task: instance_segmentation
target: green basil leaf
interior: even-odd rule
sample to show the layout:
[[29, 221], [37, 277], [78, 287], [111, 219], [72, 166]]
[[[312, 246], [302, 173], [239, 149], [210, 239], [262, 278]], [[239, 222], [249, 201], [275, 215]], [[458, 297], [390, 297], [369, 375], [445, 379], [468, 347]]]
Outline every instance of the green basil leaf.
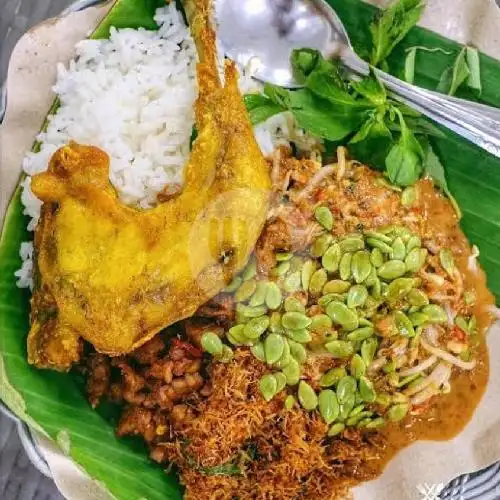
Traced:
[[392, 134], [385, 122], [385, 112], [378, 112], [372, 114], [363, 124], [361, 128], [349, 142], [349, 149], [355, 158], [364, 163], [380, 170], [385, 169], [385, 160], [394, 143]]
[[[446, 137], [445, 133], [439, 128], [427, 119], [421, 116], [408, 116], [410, 117], [405, 116], [405, 120], [408, 127], [412, 130], [414, 134], [419, 135], [442, 138]], [[390, 123], [389, 129], [394, 132], [401, 132], [401, 126], [397, 123]]]
[[417, 153], [411, 149], [406, 147], [401, 141], [392, 147], [385, 161], [385, 165], [387, 170], [387, 174], [391, 182], [396, 185], [404, 187], [412, 185], [419, 180], [422, 170], [422, 163], [421, 159]]
[[479, 53], [477, 49], [473, 47], [466, 47], [466, 62], [470, 73], [467, 79], [467, 86], [472, 89], [477, 90], [480, 95], [482, 91], [481, 75], [480, 66], [480, 60]]
[[289, 108], [289, 90], [280, 87], [272, 84], [266, 83], [264, 86], [264, 95], [268, 97], [272, 102], [284, 108]]
[[414, 83], [416, 56], [418, 51], [423, 52], [427, 52], [431, 53], [438, 52], [442, 53], [446, 55], [450, 55], [453, 53], [451, 51], [447, 51], [439, 47], [435, 47], [431, 48], [424, 46], [413, 46], [406, 49], [406, 53], [404, 71], [404, 79], [409, 83]]
[[439, 158], [434, 151], [431, 145], [427, 141], [426, 148], [426, 154], [424, 162], [424, 167], [423, 176], [428, 178], [448, 196], [459, 218], [462, 216], [461, 210], [458, 204], [449, 189], [445, 174], [445, 170]]
[[414, 82], [415, 68], [416, 56], [417, 48], [412, 46], [407, 52], [405, 60], [404, 74], [404, 78], [406, 82], [413, 84]]
[[335, 106], [330, 102], [315, 95], [307, 89], [302, 89], [295, 91], [289, 91], [289, 108], [294, 115], [300, 127], [315, 135], [328, 140], [334, 141], [338, 141], [344, 138], [359, 128], [366, 116], [366, 112], [354, 109], [348, 106]]
[[318, 61], [321, 56], [319, 50], [303, 48], [305, 49], [295, 49], [292, 51], [291, 60], [292, 67], [295, 78], [299, 84], [305, 84], [307, 78], [312, 72], [316, 70], [318, 63]]
[[458, 89], [471, 74], [466, 61], [466, 48], [464, 47], [459, 53], [452, 67], [446, 69], [443, 73], [437, 88], [438, 91], [450, 95], [454, 95]]
[[370, 69], [370, 75], [358, 81], [351, 82], [352, 88], [375, 105], [378, 106], [385, 104], [387, 96], [386, 90], [377, 77], [373, 69]]
[[408, 128], [403, 115], [398, 108], [394, 108], [395, 113], [399, 119], [401, 131], [401, 136], [397, 144], [394, 145], [388, 155], [385, 162], [388, 176], [392, 183], [401, 186], [408, 186], [414, 184], [421, 176], [423, 169], [423, 162], [425, 158], [425, 154], [420, 144], [412, 131]]
[[291, 59], [297, 81], [317, 95], [330, 101], [335, 104], [360, 108], [367, 108], [372, 107], [370, 103], [364, 100], [358, 100], [348, 92], [348, 88], [341, 72], [339, 62], [335, 60], [329, 61], [325, 60], [319, 51], [310, 49], [293, 50]]
[[282, 112], [287, 109], [272, 101], [269, 97], [261, 94], [248, 94], [244, 96], [244, 100], [252, 125], [256, 125], [265, 121], [271, 117]]
[[420, 0], [398, 0], [387, 9], [378, 13], [370, 26], [373, 47], [370, 59], [372, 66], [379, 66], [388, 56], [399, 42], [405, 37], [409, 30], [417, 24], [423, 11], [425, 4]]

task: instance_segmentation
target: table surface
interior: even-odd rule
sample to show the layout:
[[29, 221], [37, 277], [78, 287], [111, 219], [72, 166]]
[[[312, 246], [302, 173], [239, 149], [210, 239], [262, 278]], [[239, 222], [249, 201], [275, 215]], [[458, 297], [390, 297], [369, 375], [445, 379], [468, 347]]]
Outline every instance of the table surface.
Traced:
[[[23, 449], [17, 434], [16, 424], [0, 413], [0, 499], [5, 500], [63, 500], [53, 482], [45, 477], [36, 470], [29, 460]], [[43, 20], [58, 14], [74, 0], [0, 0], [0, 81], [6, 73], [10, 54], [16, 42], [26, 30]]]

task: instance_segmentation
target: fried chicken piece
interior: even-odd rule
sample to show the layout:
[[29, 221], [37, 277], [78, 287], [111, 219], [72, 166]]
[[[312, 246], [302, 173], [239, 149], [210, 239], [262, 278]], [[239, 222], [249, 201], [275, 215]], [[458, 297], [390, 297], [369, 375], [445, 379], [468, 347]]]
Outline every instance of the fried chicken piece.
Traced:
[[255, 140], [249, 119], [237, 85], [237, 72], [233, 63], [226, 63], [224, 85], [220, 81], [216, 60], [215, 35], [209, 24], [209, 0], [193, 0], [186, 5], [201, 62], [198, 67], [199, 96], [196, 105], [196, 124], [198, 135], [185, 170], [184, 188], [181, 194], [148, 211], [139, 211], [122, 205], [108, 179], [110, 158], [98, 148], [72, 143], [56, 152], [51, 160], [48, 171], [33, 177], [32, 190], [44, 204], [36, 237], [37, 273], [28, 346], [28, 361], [38, 367], [66, 371], [80, 358], [81, 337], [91, 343], [98, 352], [116, 356], [131, 352], [146, 342], [167, 326], [193, 315], [199, 307], [217, 294], [247, 262], [265, 222], [269, 204], [271, 186], [268, 167]]

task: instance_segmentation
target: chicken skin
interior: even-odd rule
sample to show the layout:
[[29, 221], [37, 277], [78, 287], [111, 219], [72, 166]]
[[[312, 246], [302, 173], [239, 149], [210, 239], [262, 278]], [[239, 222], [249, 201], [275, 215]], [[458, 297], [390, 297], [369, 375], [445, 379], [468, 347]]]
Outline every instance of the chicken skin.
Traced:
[[204, 303], [218, 293], [247, 262], [265, 222], [271, 194], [269, 168], [255, 140], [246, 110], [237, 86], [237, 71], [232, 63], [226, 63], [223, 84], [216, 65], [215, 35], [209, 24], [209, 0], [194, 0], [186, 5], [200, 60], [198, 71], [199, 94], [196, 106], [196, 125], [198, 136], [185, 169], [184, 187], [180, 194], [150, 210], [141, 211], [122, 205], [108, 179], [109, 159], [106, 153], [94, 147], [72, 143], [56, 152], [51, 161], [47, 172], [34, 176], [31, 189], [43, 202], [42, 213], [35, 237], [36, 260], [35, 281], [28, 346], [29, 362], [38, 367], [66, 371], [79, 359], [83, 338], [100, 352], [114, 356], [131, 352], [169, 325], [190, 316]]

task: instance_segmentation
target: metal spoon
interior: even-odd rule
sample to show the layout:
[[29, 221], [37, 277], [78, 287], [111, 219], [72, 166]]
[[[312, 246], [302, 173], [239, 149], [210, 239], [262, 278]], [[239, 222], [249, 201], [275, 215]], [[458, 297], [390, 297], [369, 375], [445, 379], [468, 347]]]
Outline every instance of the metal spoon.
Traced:
[[[333, 9], [323, 0], [216, 0], [216, 13], [219, 39], [226, 54], [244, 67], [251, 63], [254, 68], [253, 76], [259, 80], [291, 88], [299, 87], [294, 78], [290, 64], [290, 56], [293, 49], [306, 47], [319, 50], [327, 58], [338, 57], [349, 70], [359, 75], [367, 75], [370, 66], [354, 52], [345, 28]], [[376, 70], [377, 76], [391, 93], [391, 97], [409, 105], [435, 121], [445, 126], [496, 156], [500, 158], [500, 109], [432, 92], [404, 82], [380, 70]]]

